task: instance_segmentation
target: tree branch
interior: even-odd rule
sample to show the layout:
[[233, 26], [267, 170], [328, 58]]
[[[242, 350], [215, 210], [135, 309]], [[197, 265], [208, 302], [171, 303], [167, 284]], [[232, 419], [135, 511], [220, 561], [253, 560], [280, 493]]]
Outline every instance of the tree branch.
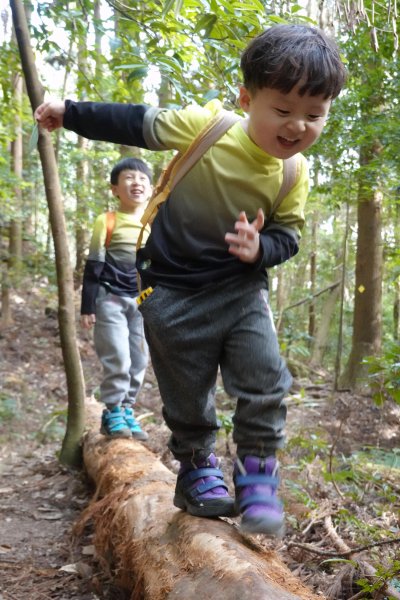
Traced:
[[381, 546], [386, 545], [400, 543], [400, 537], [389, 539], [374, 542], [343, 551], [336, 551], [338, 552], [329, 551], [318, 548], [312, 544], [296, 542], [288, 542], [287, 547], [297, 547], [311, 552], [322, 556], [335, 557], [346, 558], [372, 548]]
[[310, 302], [315, 298], [319, 296], [328, 291], [331, 291], [341, 284], [341, 281], [338, 281], [309, 296], [295, 303], [284, 308], [283, 308], [282, 312], [289, 310], [307, 302]]

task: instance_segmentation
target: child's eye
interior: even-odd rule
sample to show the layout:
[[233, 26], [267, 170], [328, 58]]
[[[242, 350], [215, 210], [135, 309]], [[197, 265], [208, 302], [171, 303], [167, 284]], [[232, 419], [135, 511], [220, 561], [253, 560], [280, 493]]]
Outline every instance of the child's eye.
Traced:
[[282, 116], [287, 116], [289, 113], [289, 111], [278, 108], [275, 109], [278, 114]]
[[322, 117], [319, 115], [315, 115], [312, 114], [308, 115], [308, 118], [313, 121], [320, 119]]

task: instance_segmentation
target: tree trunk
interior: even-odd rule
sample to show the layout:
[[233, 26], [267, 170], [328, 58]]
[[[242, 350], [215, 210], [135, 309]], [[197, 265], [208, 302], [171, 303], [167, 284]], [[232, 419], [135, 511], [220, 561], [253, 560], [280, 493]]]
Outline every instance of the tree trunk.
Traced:
[[378, 158], [384, 147], [379, 140], [370, 136], [370, 123], [375, 121], [377, 116], [381, 115], [385, 100], [382, 87], [371, 85], [380, 69], [384, 69], [382, 56], [377, 53], [365, 64], [361, 78], [361, 88], [364, 98], [360, 108], [361, 112], [360, 121], [365, 136], [360, 146], [359, 159], [357, 211], [357, 241], [352, 346], [344, 374], [340, 379], [341, 387], [354, 389], [363, 382], [367, 373], [367, 366], [363, 364], [363, 357], [379, 354], [381, 348], [382, 326], [382, 287], [383, 267], [382, 218], [381, 210], [382, 198], [379, 165], [382, 161]]
[[17, 288], [18, 285], [18, 281], [20, 277], [22, 262], [22, 223], [20, 218], [13, 218], [10, 224], [9, 231], [9, 267], [12, 281]]
[[11, 285], [9, 280], [8, 269], [7, 265], [2, 268], [1, 291], [1, 311], [0, 330], [4, 329], [12, 325], [13, 323], [11, 304], [11, 296], [10, 291]]
[[399, 341], [399, 333], [400, 329], [399, 325], [400, 319], [400, 281], [397, 277], [394, 284], [395, 290], [395, 294], [393, 306], [393, 339]]
[[78, 151], [80, 159], [77, 165], [76, 208], [76, 225], [75, 230], [76, 252], [76, 260], [74, 277], [75, 281], [75, 289], [79, 288], [82, 280], [84, 268], [86, 260], [86, 251], [88, 246], [89, 240], [87, 225], [89, 219], [87, 203], [88, 199], [88, 179], [89, 167], [87, 158], [84, 157], [88, 144], [88, 140], [78, 135]]
[[[85, 512], [77, 529], [81, 531], [88, 519], [93, 519], [95, 527], [95, 545], [98, 556], [110, 566], [116, 578], [116, 583], [128, 591], [131, 600], [169, 600], [175, 599], [195, 600], [207, 598], [238, 600], [317, 600], [317, 596], [304, 586], [285, 566], [274, 551], [264, 548], [252, 536], [242, 536], [231, 520], [195, 518], [175, 508], [172, 502], [176, 477], [148, 450], [136, 440], [109, 440], [91, 430], [84, 439], [84, 461], [88, 474], [97, 486], [95, 501]], [[96, 429], [100, 418], [96, 413]], [[89, 404], [87, 412], [93, 412]]]
[[[16, 112], [14, 122], [15, 137], [11, 144], [11, 156], [13, 173], [18, 181], [14, 188], [13, 217], [9, 225], [8, 232], [8, 256], [7, 261], [2, 269], [3, 273], [1, 285], [1, 303], [2, 307], [1, 318], [1, 327], [5, 328], [9, 326], [13, 323], [12, 312], [11, 291], [12, 287], [18, 286], [21, 271], [22, 261], [22, 223], [21, 219], [22, 207], [22, 195], [20, 183], [22, 179], [22, 132], [21, 117], [22, 95], [22, 78], [19, 73], [15, 73], [13, 79], [13, 93]], [[14, 30], [13, 32], [13, 43], [15, 43]]]
[[286, 297], [285, 274], [284, 265], [279, 265], [281, 266], [276, 267], [274, 271], [275, 279], [276, 283], [275, 300], [276, 316], [276, 323], [275, 325], [279, 336], [282, 332], [282, 318], [284, 309], [284, 305]]
[[[400, 332], [400, 328], [399, 324], [400, 320], [400, 277], [396, 276], [394, 283], [394, 290], [393, 313], [393, 339], [397, 341], [399, 340]], [[395, 237], [395, 247], [399, 253], [400, 245], [400, 188], [397, 195], [397, 202], [395, 208], [395, 221], [394, 225]]]
[[[317, 257], [317, 214], [314, 210], [312, 215], [311, 236], [310, 266], [310, 292], [313, 297], [316, 290]], [[311, 345], [315, 334], [316, 328], [315, 299], [313, 298], [309, 305], [309, 316], [308, 333]]]
[[338, 334], [336, 348], [335, 366], [334, 375], [334, 391], [338, 391], [338, 384], [341, 371], [341, 366], [343, 346], [343, 334], [344, 312], [345, 291], [346, 285], [347, 260], [348, 240], [350, 228], [350, 206], [348, 202], [346, 202], [345, 223], [341, 254], [341, 288], [339, 308], [338, 330]]
[[365, 368], [362, 363], [362, 358], [379, 353], [381, 345], [381, 329], [382, 275], [383, 257], [381, 231], [381, 209], [382, 195], [380, 191], [375, 191], [371, 199], [365, 199], [366, 182], [360, 181], [360, 189], [358, 207], [358, 230], [356, 262], [355, 298], [353, 322], [352, 348], [346, 369], [340, 382], [341, 387], [355, 388], [359, 379], [365, 374]]
[[328, 346], [330, 327], [340, 293], [341, 289], [341, 286], [337, 286], [332, 288], [320, 311], [319, 310], [321, 317], [315, 336], [312, 355], [310, 365], [314, 367], [321, 366], [325, 352]]
[[[73, 466], [81, 465], [81, 448], [80, 443], [84, 428], [84, 385], [83, 374], [76, 340], [74, 294], [72, 272], [70, 261], [67, 236], [55, 155], [50, 134], [42, 130], [40, 134], [38, 146], [41, 160], [55, 251], [59, 299], [58, 314], [62, 350], [66, 375], [68, 395], [68, 417], [66, 434], [63, 441], [60, 457], [61, 462]], [[22, 0], [13, 0], [10, 2], [19, 50], [28, 93], [33, 111], [43, 101], [43, 89], [39, 81], [30, 41], [28, 28]]]
[[[75, 289], [78, 289], [81, 283], [86, 259], [85, 255], [89, 240], [87, 227], [88, 219], [88, 183], [89, 167], [87, 154], [88, 140], [82, 136], [78, 136], [77, 143], [77, 153], [79, 157], [76, 169], [76, 184], [75, 189], [76, 199], [75, 236], [76, 258], [74, 276]], [[78, 68], [77, 85], [80, 100], [83, 100], [86, 94], [87, 82], [90, 78], [87, 60], [87, 31], [84, 29], [78, 37]]]
[[17, 280], [21, 270], [22, 262], [22, 194], [20, 182], [22, 181], [23, 165], [23, 154], [21, 113], [23, 86], [22, 76], [17, 72], [14, 77], [13, 89], [16, 112], [14, 125], [15, 129], [15, 137], [11, 144], [12, 167], [17, 183], [14, 188], [14, 216], [10, 224], [9, 247], [9, 267], [11, 271], [11, 280]]

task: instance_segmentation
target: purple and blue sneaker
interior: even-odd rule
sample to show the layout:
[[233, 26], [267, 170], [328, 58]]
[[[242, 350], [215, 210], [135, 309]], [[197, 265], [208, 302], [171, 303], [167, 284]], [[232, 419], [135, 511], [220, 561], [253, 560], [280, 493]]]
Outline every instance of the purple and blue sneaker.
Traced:
[[284, 528], [284, 514], [282, 502], [278, 499], [276, 494], [279, 483], [278, 471], [279, 467], [277, 459], [273, 456], [263, 458], [249, 455], [244, 458], [243, 462], [237, 459], [234, 471], [234, 479], [236, 495], [236, 509], [242, 515], [241, 526], [242, 531], [250, 533], [261, 533], [279, 536], [283, 534]]
[[188, 512], [191, 515], [202, 517], [209, 517], [230, 516], [234, 514], [234, 500], [229, 496], [227, 485], [224, 483], [222, 471], [218, 468], [220, 463], [213, 453], [206, 458], [199, 458], [194, 461], [182, 462], [177, 481], [173, 503], [177, 507]]

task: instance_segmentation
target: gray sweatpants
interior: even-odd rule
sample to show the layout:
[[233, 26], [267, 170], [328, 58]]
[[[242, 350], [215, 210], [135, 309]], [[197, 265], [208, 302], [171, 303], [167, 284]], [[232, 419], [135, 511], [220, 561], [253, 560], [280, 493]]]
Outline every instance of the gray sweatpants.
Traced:
[[143, 320], [138, 308], [135, 298], [117, 296], [108, 292], [101, 286], [96, 301], [96, 321], [94, 329], [94, 339], [96, 352], [103, 368], [103, 377], [100, 387], [100, 400], [108, 405], [120, 404], [124, 402], [135, 404], [136, 397], [143, 382], [148, 361], [148, 348], [144, 335]]
[[180, 290], [157, 286], [152, 294], [141, 304], [140, 309], [144, 318], [145, 330], [153, 366], [158, 382], [163, 403], [164, 418], [172, 433], [169, 446], [176, 459], [183, 460], [196, 456], [207, 456], [214, 450], [216, 435], [219, 428], [214, 399], [216, 380], [219, 366], [226, 392], [237, 399], [233, 435], [239, 457], [249, 454], [265, 456], [283, 445], [286, 408], [283, 398], [291, 385], [292, 378], [279, 352], [279, 348], [268, 302], [268, 291], [260, 288], [260, 282], [247, 281], [225, 283], [198, 291]]

